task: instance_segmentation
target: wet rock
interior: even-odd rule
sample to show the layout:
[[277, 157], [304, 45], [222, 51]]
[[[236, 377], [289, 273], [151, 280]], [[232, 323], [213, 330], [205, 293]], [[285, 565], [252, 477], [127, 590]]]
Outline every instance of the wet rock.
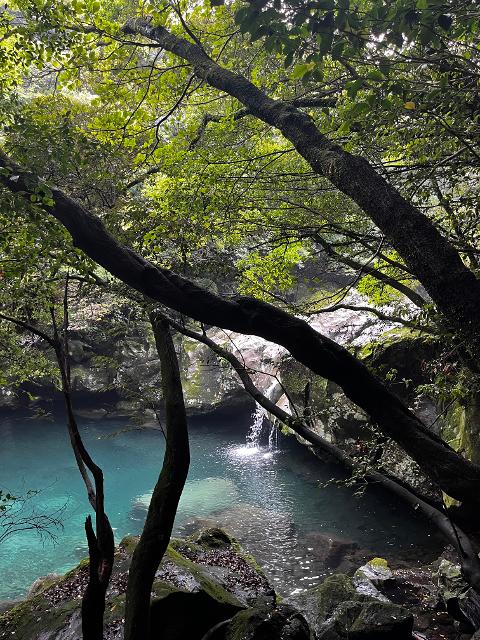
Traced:
[[464, 580], [459, 566], [452, 562], [444, 558], [440, 563], [437, 575], [439, 592], [441, 599], [444, 603], [448, 612], [457, 620], [461, 623], [465, 624], [473, 631], [480, 628], [480, 597]]
[[[225, 478], [215, 477], [205, 478], [206, 479], [188, 481], [179, 504], [178, 512], [184, 515], [196, 514], [203, 515], [207, 515], [216, 510], [229, 508], [233, 504], [238, 501], [238, 489], [234, 482]], [[133, 505], [133, 512], [139, 511], [138, 516], [143, 518], [145, 513], [150, 503], [152, 493], [148, 492], [136, 498]]]
[[[255, 548], [255, 555], [263, 566], [269, 566], [272, 556], [272, 542], [278, 541], [279, 550], [288, 549], [293, 555], [294, 551], [295, 526], [289, 514], [262, 508], [245, 503], [240, 503], [231, 508], [220, 510], [204, 518], [195, 518], [185, 525], [185, 532], [190, 533], [195, 529], [209, 527], [220, 527], [233, 536], [243, 545], [247, 548]], [[265, 525], [268, 521], [271, 533], [268, 541], [265, 536]]]
[[352, 578], [342, 574], [331, 575], [317, 588], [290, 599], [291, 603], [304, 612], [307, 620], [317, 636], [318, 640], [384, 639], [399, 640], [410, 639], [413, 626], [413, 616], [403, 607], [392, 603], [376, 589], [370, 579], [374, 580], [383, 578], [390, 579], [385, 572], [371, 572], [369, 567], [366, 573], [374, 590], [374, 596], [364, 592]]
[[281, 605], [273, 610], [269, 609], [251, 609], [236, 614], [223, 630], [220, 637], [224, 640], [310, 640], [312, 636], [306, 620], [298, 611], [287, 605]]
[[359, 614], [347, 632], [349, 640], [410, 640], [413, 629], [413, 617], [411, 613], [394, 604], [388, 603], [371, 602], [364, 605]]
[[307, 547], [312, 549], [312, 556], [327, 569], [336, 570], [343, 573], [347, 572], [355, 566], [358, 566], [360, 560], [365, 558], [365, 554], [370, 555], [366, 550], [362, 550], [358, 544], [354, 541], [342, 538], [331, 533], [315, 532], [311, 532], [305, 536], [304, 541]]
[[357, 570], [353, 578], [353, 583], [358, 594], [369, 597], [374, 598], [379, 601], [388, 602], [388, 598], [382, 593], [381, 588], [389, 581], [393, 580], [393, 573], [384, 559], [378, 558], [374, 558]]

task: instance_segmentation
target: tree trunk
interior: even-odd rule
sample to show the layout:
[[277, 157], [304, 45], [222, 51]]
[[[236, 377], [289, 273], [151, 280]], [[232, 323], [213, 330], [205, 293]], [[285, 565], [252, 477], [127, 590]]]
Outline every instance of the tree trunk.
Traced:
[[200, 46], [173, 34], [162, 26], [153, 24], [150, 18], [131, 19], [124, 27], [124, 33], [141, 35], [157, 43], [163, 48], [191, 64], [196, 75], [213, 87], [232, 96], [245, 106], [249, 113], [279, 130], [291, 143], [317, 174], [325, 177], [363, 210], [384, 234], [428, 293], [449, 322], [468, 344], [470, 353], [476, 361], [480, 363], [480, 282], [464, 264], [455, 248], [440, 233], [431, 221], [409, 202], [362, 157], [350, 154], [321, 133], [311, 117], [290, 103], [272, 99], [243, 76], [222, 67], [208, 56]]
[[[99, 527], [97, 524], [97, 536], [94, 532], [90, 515], [86, 519], [85, 528], [89, 552], [89, 580], [82, 599], [82, 632], [83, 640], [103, 640], [103, 628], [106, 593], [109, 583], [113, 566], [114, 550], [114, 539], [112, 530], [108, 520], [104, 514], [104, 521]], [[97, 514], [96, 518], [97, 522], [99, 518]], [[102, 533], [98, 534], [100, 528]]]
[[168, 546], [178, 505], [188, 473], [190, 458], [187, 422], [177, 357], [167, 321], [152, 313], [150, 319], [161, 364], [162, 386], [166, 412], [166, 449], [161, 473], [155, 486], [141, 537], [133, 555], [127, 586], [124, 640], [149, 640], [151, 636], [150, 629], [150, 602], [152, 586], [156, 571]]

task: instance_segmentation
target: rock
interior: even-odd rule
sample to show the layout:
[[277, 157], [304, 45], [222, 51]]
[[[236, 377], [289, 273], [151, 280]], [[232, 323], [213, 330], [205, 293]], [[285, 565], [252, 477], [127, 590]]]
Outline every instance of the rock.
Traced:
[[[227, 508], [238, 501], [238, 490], [234, 482], [228, 479], [217, 477], [204, 478], [206, 479], [187, 481], [178, 508], [178, 513], [185, 517], [196, 515], [207, 516], [216, 511]], [[149, 492], [137, 497], [133, 505], [133, 509], [143, 511], [147, 510], [153, 493]]]
[[[318, 635], [321, 631], [326, 633], [326, 626], [332, 627], [329, 631], [334, 639], [336, 620], [332, 619], [336, 611], [339, 615], [339, 607], [346, 602], [352, 602], [356, 607], [356, 614], [361, 608], [354, 603], [357, 595], [351, 579], [343, 574], [336, 574], [326, 578], [320, 586], [289, 598], [288, 602], [303, 612], [311, 627]], [[328, 620], [332, 623], [330, 625], [326, 624]], [[348, 625], [347, 621], [342, 628]], [[324, 637], [328, 638], [328, 634]]]
[[195, 543], [210, 549], [224, 548], [230, 546], [235, 543], [235, 540], [222, 529], [217, 527], [199, 531], [196, 535], [192, 536], [192, 539]]
[[305, 613], [306, 618], [319, 640], [370, 640], [379, 639], [399, 640], [410, 639], [413, 627], [413, 616], [403, 607], [392, 603], [376, 589], [372, 581], [391, 578], [384, 565], [367, 566], [365, 573], [375, 593], [375, 597], [358, 589], [358, 583], [347, 575], [338, 574], [330, 576], [318, 587], [288, 600]]
[[389, 603], [370, 602], [364, 605], [348, 632], [348, 636], [349, 640], [410, 640], [413, 629], [413, 615], [405, 609], [396, 605]]
[[322, 564], [324, 568], [331, 569], [335, 569], [342, 573], [346, 572], [354, 566], [358, 566], [358, 557], [363, 558], [367, 550], [361, 550], [358, 544], [351, 540], [345, 539], [331, 533], [315, 532], [311, 532], [305, 536], [304, 541], [307, 547], [312, 549], [312, 554], [316, 560]]
[[[173, 539], [155, 576], [151, 608], [153, 636], [161, 631], [162, 640], [200, 640], [211, 628], [245, 610], [256, 609], [275, 611], [276, 596], [267, 579], [236, 541], [223, 531], [217, 528], [200, 532], [188, 539]], [[0, 637], [15, 637], [24, 640], [77, 640], [80, 636], [80, 616], [81, 598], [88, 579], [88, 559], [62, 577], [50, 576], [35, 583], [28, 598], [0, 614]], [[124, 603], [128, 570], [137, 539], [131, 536], [124, 539], [116, 551], [114, 569], [107, 595], [105, 622], [105, 640], [121, 640], [123, 633]], [[295, 628], [293, 612], [283, 626]], [[293, 632], [284, 639], [303, 640], [304, 636], [295, 636]]]
[[51, 573], [44, 576], [36, 579], [30, 587], [27, 594], [27, 597], [32, 597], [40, 593], [55, 584], [61, 580], [61, 576], [55, 573]]
[[388, 598], [378, 589], [393, 578], [393, 574], [385, 560], [380, 558], [374, 558], [357, 570], [354, 575], [353, 583], [358, 594], [370, 597], [383, 602], [388, 602]]
[[280, 605], [272, 611], [268, 609], [250, 609], [236, 614], [218, 637], [224, 640], [310, 640], [312, 636], [306, 621], [300, 613], [288, 605]]
[[445, 605], [449, 614], [461, 623], [466, 623], [472, 631], [480, 628], [480, 597], [464, 580], [461, 571], [460, 566], [455, 564], [444, 558], [440, 563], [437, 575], [439, 592], [441, 599]]
[[196, 518], [186, 525], [187, 528], [202, 526], [213, 527], [221, 527], [243, 543], [253, 542], [260, 543], [265, 539], [265, 522], [273, 523], [273, 528], [277, 535], [287, 538], [293, 535], [295, 527], [290, 515], [244, 503], [239, 503], [230, 508], [218, 510], [205, 519]]

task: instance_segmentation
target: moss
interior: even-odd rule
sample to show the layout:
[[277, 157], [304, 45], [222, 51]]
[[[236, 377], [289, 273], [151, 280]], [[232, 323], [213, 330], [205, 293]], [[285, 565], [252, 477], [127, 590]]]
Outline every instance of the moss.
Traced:
[[175, 586], [168, 582], [161, 580], [156, 580], [153, 585], [152, 590], [156, 598], [160, 599], [165, 598], [170, 595], [181, 592], [184, 593], [188, 593], [188, 591], [179, 587]]
[[207, 548], [213, 549], [231, 546], [235, 543], [235, 539], [222, 529], [218, 527], [214, 527], [212, 528], [204, 529], [190, 537], [195, 543]]
[[132, 555], [139, 541], [139, 537], [131, 535], [123, 538], [118, 546], [129, 555]]
[[124, 617], [125, 605], [125, 593], [120, 595], [116, 596], [107, 602], [106, 605], [104, 619], [105, 625]]
[[35, 640], [40, 633], [51, 632], [57, 631], [64, 627], [69, 617], [75, 610], [79, 608], [79, 601], [75, 600], [69, 601], [52, 607], [42, 594], [23, 602], [9, 610], [4, 614], [0, 616], [0, 635], [9, 636], [14, 636], [23, 640]]
[[184, 391], [186, 398], [191, 399], [189, 400], [198, 398], [201, 392], [202, 388], [202, 380], [200, 368], [182, 377], [182, 382]]
[[247, 640], [246, 632], [253, 618], [257, 617], [257, 611], [250, 609], [238, 613], [234, 616], [228, 627], [227, 635], [225, 640]]
[[388, 569], [388, 561], [382, 558], [376, 557], [372, 559], [366, 563], [374, 567], [380, 567], [386, 569]]
[[316, 311], [332, 305], [332, 301], [334, 297], [335, 293], [326, 289], [319, 289], [314, 291], [311, 295], [307, 296], [301, 303], [308, 306], [310, 314]]
[[82, 559], [81, 559], [79, 563], [73, 568], [63, 575], [63, 577], [59, 580], [64, 581], [68, 580], [71, 578], [80, 570], [89, 566], [89, 558], [87, 557]]
[[218, 602], [234, 606], [242, 610], [243, 606], [239, 600], [227, 591], [219, 584], [210, 579], [203, 573], [201, 567], [192, 561], [186, 558], [178, 551], [169, 545], [166, 556], [174, 564], [190, 573], [207, 595], [214, 599]]
[[65, 579], [65, 576], [49, 575], [44, 578], [41, 578], [36, 581], [35, 582], [30, 589], [29, 594], [31, 596], [37, 595], [42, 593], [51, 587], [61, 582]]
[[321, 619], [327, 619], [338, 606], [342, 602], [353, 600], [357, 598], [357, 594], [353, 585], [351, 578], [344, 574], [336, 574], [326, 578], [320, 586], [315, 589], [316, 605]]
[[442, 436], [455, 450], [464, 452], [466, 456], [475, 463], [480, 463], [480, 409], [477, 402], [473, 401], [466, 405], [458, 402], [451, 406], [446, 415], [445, 425], [442, 431]]
[[376, 340], [363, 345], [356, 353], [357, 357], [362, 360], [367, 360], [378, 355], [378, 353], [397, 343], [407, 341], [415, 341], [419, 339], [427, 340], [425, 334], [408, 327], [400, 327], [396, 328], [393, 328], [385, 332]]

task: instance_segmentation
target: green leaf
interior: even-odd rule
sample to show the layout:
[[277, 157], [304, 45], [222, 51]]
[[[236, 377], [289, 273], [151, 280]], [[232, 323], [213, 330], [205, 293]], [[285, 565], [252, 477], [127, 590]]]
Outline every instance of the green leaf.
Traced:
[[308, 72], [313, 70], [315, 63], [311, 62], [312, 63], [301, 63], [296, 65], [293, 70], [291, 76], [292, 79], [295, 80], [303, 78]]
[[380, 82], [385, 80], [385, 78], [383, 74], [380, 70], [376, 69], [372, 69], [374, 70], [369, 71], [366, 77], [371, 80], [378, 81]]

